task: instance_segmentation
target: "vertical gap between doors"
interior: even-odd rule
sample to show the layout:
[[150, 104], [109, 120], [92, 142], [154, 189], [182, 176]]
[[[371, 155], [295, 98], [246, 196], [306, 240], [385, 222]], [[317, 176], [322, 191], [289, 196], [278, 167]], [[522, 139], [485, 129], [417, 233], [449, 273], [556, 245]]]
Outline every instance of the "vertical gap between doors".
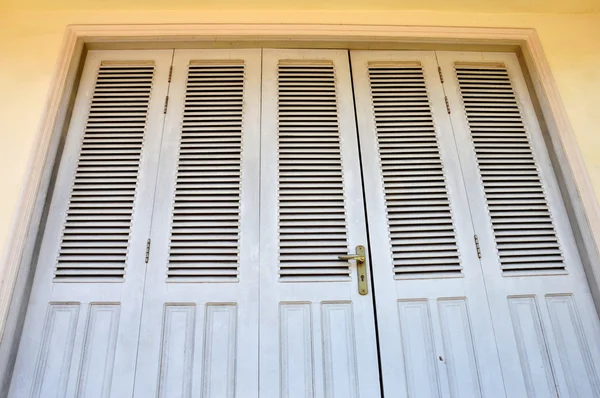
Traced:
[[[149, 263], [143, 264], [145, 269], [143, 282], [141, 291], [142, 293], [142, 297], [140, 309], [140, 315], [138, 329], [138, 339], [135, 360], [135, 368], [137, 373], [141, 339], [144, 310], [144, 305], [146, 301], [146, 286], [148, 274]], [[152, 235], [154, 221], [155, 217], [156, 195], [158, 188], [158, 184], [160, 172], [162, 150], [159, 150], [158, 159], [157, 158], [158, 166], [156, 170], [152, 206], [150, 214], [150, 227], [149, 227], [147, 239], [150, 239]], [[163, 116], [160, 143], [159, 148], [162, 149], [165, 132], [167, 125], [167, 112]], [[172, 84], [171, 77], [170, 76], [167, 84], [166, 95], [168, 99]], [[174, 63], [174, 59], [176, 50], [172, 49], [171, 61], [168, 66], [172, 68]], [[133, 388], [132, 392], [135, 397], [136, 385], [137, 378], [134, 374]]]
[[[449, 110], [448, 114], [443, 116], [448, 118], [455, 151], [459, 165], [460, 177], [463, 182], [462, 187], [466, 199], [469, 219], [474, 236], [477, 236], [478, 229], [476, 224], [475, 215], [471, 201], [471, 195], [467, 187], [467, 180], [465, 172], [464, 159], [460, 155], [461, 153], [456, 138], [455, 124]], [[497, 342], [496, 332], [492, 318], [492, 309], [490, 305], [490, 298], [488, 286], [483, 271], [484, 260], [480, 257], [476, 258], [478, 265], [481, 269], [481, 281], [483, 285], [487, 307], [489, 311], [491, 326], [496, 349], [496, 354], [499, 361], [500, 355]], [[447, 88], [448, 82], [451, 78], [456, 79], [455, 75], [445, 76], [445, 78], [440, 84], [442, 88], [442, 95], [447, 99], [449, 94], [451, 94]], [[434, 51], [436, 64], [440, 71], [443, 65], [438, 56], [438, 51]], [[503, 382], [504, 390], [506, 396], [506, 385], [504, 381], [504, 375], [500, 364], [500, 376]]]
[[370, 246], [369, 224], [369, 219], [367, 211], [365, 190], [364, 187], [364, 180], [365, 182], [363, 167], [362, 154], [359, 133], [360, 135], [357, 117], [356, 95], [354, 85], [352, 65], [352, 60], [350, 50], [347, 50], [347, 54], [348, 58], [350, 75], [354, 115], [355, 126], [357, 137], [358, 152], [363, 202], [367, 240], [366, 245], [368, 248], [368, 263], [370, 274], [370, 281], [371, 297], [373, 309], [374, 319], [376, 346], [379, 375], [379, 384], [381, 397], [384, 397], [382, 374], [382, 366], [381, 362], [379, 334], [377, 311], [375, 299], [375, 287]]

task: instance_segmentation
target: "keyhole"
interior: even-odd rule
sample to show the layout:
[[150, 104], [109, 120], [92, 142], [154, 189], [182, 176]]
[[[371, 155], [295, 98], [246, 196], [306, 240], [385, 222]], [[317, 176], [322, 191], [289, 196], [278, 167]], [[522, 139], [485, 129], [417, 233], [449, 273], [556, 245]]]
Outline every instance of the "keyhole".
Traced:
[[365, 279], [364, 275], [361, 275], [361, 280], [363, 283]]

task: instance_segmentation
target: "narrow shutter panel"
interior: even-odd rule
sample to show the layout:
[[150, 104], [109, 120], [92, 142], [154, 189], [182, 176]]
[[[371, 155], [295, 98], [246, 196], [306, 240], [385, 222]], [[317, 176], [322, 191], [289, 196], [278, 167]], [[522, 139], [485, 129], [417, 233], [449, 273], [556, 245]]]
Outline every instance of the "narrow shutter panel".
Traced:
[[130, 232], [147, 117], [155, 66], [153, 62], [101, 62], [98, 72], [71, 191], [55, 274], [56, 280], [86, 280], [120, 281], [124, 277]]
[[380, 162], [384, 186], [388, 226], [390, 234], [394, 271], [397, 278], [460, 275], [462, 269], [456, 240], [456, 236], [436, 130], [421, 64], [417, 62], [402, 62], [394, 63], [370, 62], [368, 69]]
[[562, 254], [531, 144], [507, 68], [502, 64], [455, 63], [455, 69], [474, 148], [496, 242], [501, 267], [506, 275], [520, 275], [524, 273], [536, 273], [563, 272], [565, 268]]
[[348, 261], [339, 261], [338, 256], [348, 252], [346, 214], [344, 192], [335, 72], [333, 63], [325, 61], [304, 61], [280, 60], [278, 67], [278, 161], [279, 183], [278, 199], [279, 207], [279, 247], [280, 276], [282, 281], [313, 280], [348, 280], [349, 275]]
[[244, 61], [229, 60], [225, 61], [193, 61], [189, 64], [180, 140], [170, 245], [168, 275], [168, 280], [236, 281], [238, 274], [239, 252], [241, 176], [243, 102], [244, 92]]

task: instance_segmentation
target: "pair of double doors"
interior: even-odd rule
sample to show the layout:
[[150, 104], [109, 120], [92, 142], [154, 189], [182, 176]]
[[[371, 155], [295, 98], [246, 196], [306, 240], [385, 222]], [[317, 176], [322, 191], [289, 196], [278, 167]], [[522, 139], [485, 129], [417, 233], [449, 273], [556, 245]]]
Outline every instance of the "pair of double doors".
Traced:
[[[598, 396], [598, 321], [539, 127], [514, 54], [264, 49], [260, 50], [91, 51], [88, 55], [56, 183], [11, 389], [11, 396], [313, 397], [437, 397]], [[364, 262], [338, 258], [357, 253], [364, 246]]]

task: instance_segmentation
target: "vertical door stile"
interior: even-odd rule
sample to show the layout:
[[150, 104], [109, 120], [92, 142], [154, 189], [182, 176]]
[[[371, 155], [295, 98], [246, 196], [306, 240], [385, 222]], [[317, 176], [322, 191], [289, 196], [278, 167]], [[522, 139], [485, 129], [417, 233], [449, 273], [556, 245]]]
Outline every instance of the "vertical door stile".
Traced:
[[598, 371], [600, 366], [599, 323], [566, 212], [540, 127], [516, 55], [511, 53], [473, 53], [437, 52], [444, 77], [444, 83], [452, 111], [451, 115], [476, 232], [481, 246], [481, 262], [508, 396], [600, 396]]

